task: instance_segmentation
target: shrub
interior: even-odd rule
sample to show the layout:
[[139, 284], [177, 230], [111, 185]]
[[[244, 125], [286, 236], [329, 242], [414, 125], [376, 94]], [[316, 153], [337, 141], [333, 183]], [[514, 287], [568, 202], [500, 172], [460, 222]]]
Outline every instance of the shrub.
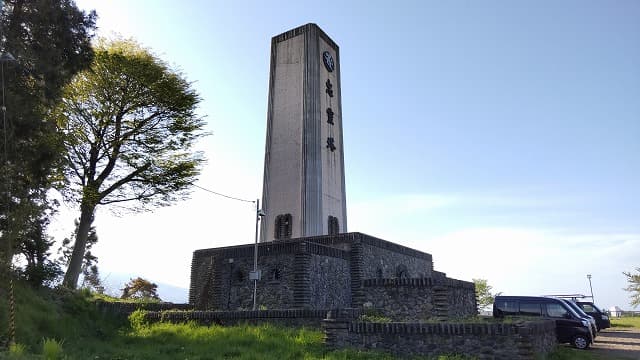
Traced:
[[23, 344], [18, 343], [14, 343], [9, 346], [9, 357], [12, 359], [18, 359], [26, 355], [26, 346]]
[[146, 317], [147, 312], [144, 310], [138, 309], [131, 313], [128, 318], [131, 328], [137, 331], [140, 330], [147, 328], [149, 326], [149, 322]]
[[44, 359], [49, 360], [57, 360], [62, 358], [62, 352], [63, 354], [62, 346], [62, 342], [63, 341], [59, 342], [54, 339], [43, 339], [43, 355]]

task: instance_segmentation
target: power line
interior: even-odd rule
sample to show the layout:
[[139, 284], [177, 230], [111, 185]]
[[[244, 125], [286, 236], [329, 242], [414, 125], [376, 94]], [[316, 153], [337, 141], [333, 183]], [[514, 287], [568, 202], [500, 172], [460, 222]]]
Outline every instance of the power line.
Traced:
[[254, 203], [257, 201], [255, 200], [248, 200], [235, 197], [210, 190], [200, 186], [192, 183], [191, 185], [205, 191], [219, 196], [238, 201], [250, 203]]

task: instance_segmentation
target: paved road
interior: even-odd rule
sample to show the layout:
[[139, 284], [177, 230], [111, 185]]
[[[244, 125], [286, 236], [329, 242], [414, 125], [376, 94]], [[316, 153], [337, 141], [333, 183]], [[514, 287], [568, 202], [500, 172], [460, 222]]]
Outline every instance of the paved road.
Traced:
[[616, 327], [603, 330], [599, 333], [594, 344], [591, 346], [591, 353], [602, 359], [631, 359], [636, 360], [640, 359], [640, 329], [634, 328], [626, 328]]

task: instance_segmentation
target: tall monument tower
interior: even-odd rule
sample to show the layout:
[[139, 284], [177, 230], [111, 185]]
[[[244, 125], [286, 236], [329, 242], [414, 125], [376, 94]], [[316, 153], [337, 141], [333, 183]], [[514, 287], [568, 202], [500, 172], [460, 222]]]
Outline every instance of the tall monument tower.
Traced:
[[266, 144], [262, 206], [266, 214], [262, 221], [261, 242], [301, 237], [342, 233], [347, 231], [340, 76], [339, 47], [315, 24], [309, 23], [272, 38]]

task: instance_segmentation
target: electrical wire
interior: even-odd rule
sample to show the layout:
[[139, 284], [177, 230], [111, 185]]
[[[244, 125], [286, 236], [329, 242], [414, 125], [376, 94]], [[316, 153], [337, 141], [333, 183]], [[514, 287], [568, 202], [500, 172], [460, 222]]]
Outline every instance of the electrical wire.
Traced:
[[207, 189], [198, 185], [192, 183], [193, 186], [202, 190], [219, 196], [238, 201], [249, 203], [254, 203], [257, 201], [255, 200], [248, 200], [235, 197], [217, 192]]

